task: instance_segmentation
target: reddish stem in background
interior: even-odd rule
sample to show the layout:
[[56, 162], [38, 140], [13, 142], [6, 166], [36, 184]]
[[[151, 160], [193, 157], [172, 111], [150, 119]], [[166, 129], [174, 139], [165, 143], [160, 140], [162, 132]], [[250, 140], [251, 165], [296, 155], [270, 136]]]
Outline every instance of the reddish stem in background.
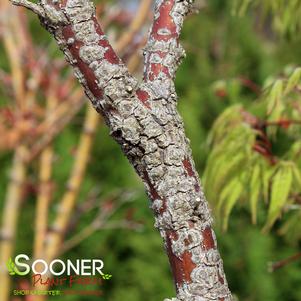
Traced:
[[281, 119], [277, 121], [265, 121], [264, 124], [266, 126], [279, 126], [285, 129], [288, 129], [291, 125], [296, 124], [301, 125], [301, 120], [295, 120], [285, 119]]
[[261, 93], [261, 89], [259, 85], [258, 85], [250, 79], [242, 76], [240, 77], [239, 78], [240, 82], [241, 80], [242, 85], [248, 88], [253, 92], [258, 95], [262, 94]]
[[301, 120], [289, 119], [280, 119], [277, 121], [271, 121], [261, 120], [242, 108], [241, 112], [243, 119], [243, 121], [250, 125], [253, 128], [259, 132], [256, 138], [256, 142], [253, 147], [253, 150], [261, 154], [268, 160], [271, 165], [277, 164], [277, 158], [273, 155], [272, 150], [272, 144], [267, 135], [266, 131], [266, 127], [271, 126], [278, 126], [284, 129], [288, 129], [293, 124], [301, 125]]
[[298, 253], [283, 260], [276, 262], [272, 263], [270, 267], [269, 268], [271, 272], [277, 271], [276, 270], [284, 267], [289, 264], [298, 260], [301, 259], [301, 252], [298, 252]]

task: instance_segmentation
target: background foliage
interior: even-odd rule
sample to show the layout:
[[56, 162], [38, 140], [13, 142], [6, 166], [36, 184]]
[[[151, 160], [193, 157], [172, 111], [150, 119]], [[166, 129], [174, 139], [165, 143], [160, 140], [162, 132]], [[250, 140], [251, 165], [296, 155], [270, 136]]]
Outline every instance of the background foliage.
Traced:
[[[182, 40], [188, 54], [178, 73], [176, 83], [180, 98], [179, 109], [184, 119], [199, 173], [203, 175], [206, 193], [216, 216], [216, 230], [228, 280], [231, 288], [239, 300], [252, 301], [301, 300], [301, 263], [297, 261], [272, 273], [268, 271], [268, 263], [286, 258], [300, 251], [300, 208], [294, 196], [299, 195], [301, 187], [300, 170], [301, 166], [300, 153], [300, 123], [291, 123], [287, 120], [300, 120], [300, 110], [295, 107], [295, 102], [300, 108], [300, 69], [294, 68], [301, 65], [301, 38], [298, 31], [300, 27], [298, 13], [301, 9], [300, 1], [265, 1], [261, 6], [256, 0], [252, 10], [248, 10], [251, 0], [237, 6], [237, 1], [212, 0], [198, 15], [191, 16], [185, 25]], [[128, 202], [116, 214], [114, 218], [125, 216], [143, 223], [143, 229], [139, 231], [123, 229], [98, 231], [66, 254], [65, 258], [104, 258], [106, 270], [114, 276], [105, 286], [103, 299], [110, 301], [122, 300], [139, 301], [161, 300], [165, 297], [174, 295], [170, 272], [159, 234], [152, 228], [154, 223], [142, 185], [117, 146], [108, 135], [108, 131], [104, 126], [100, 126], [96, 135], [96, 141], [81, 192], [80, 202], [85, 201], [87, 194], [96, 188], [101, 196], [100, 201], [118, 191], [135, 191]], [[56, 196], [64, 191], [72, 160], [70, 154], [78, 138], [83, 118], [82, 111], [74, 121], [55, 141], [56, 160], [54, 167]], [[30, 192], [23, 206], [19, 223], [24, 226], [19, 228], [16, 253], [31, 253], [35, 197]], [[12, 154], [3, 152], [0, 157], [0, 209], [4, 198], [8, 172]], [[57, 55], [54, 44], [41, 28], [33, 17], [31, 27], [35, 41]], [[254, 148], [254, 144], [262, 146], [262, 127], [270, 143], [264, 154]], [[55, 300], [94, 300], [93, 297], [69, 296]], [[83, 228], [94, 217], [93, 213], [82, 220], [78, 229]], [[279, 123], [271, 126], [264, 125], [257, 120]], [[1, 104], [5, 105], [11, 100], [1, 95]], [[6, 60], [1, 55], [0, 64], [5, 67]], [[271, 18], [271, 11], [278, 17]]]

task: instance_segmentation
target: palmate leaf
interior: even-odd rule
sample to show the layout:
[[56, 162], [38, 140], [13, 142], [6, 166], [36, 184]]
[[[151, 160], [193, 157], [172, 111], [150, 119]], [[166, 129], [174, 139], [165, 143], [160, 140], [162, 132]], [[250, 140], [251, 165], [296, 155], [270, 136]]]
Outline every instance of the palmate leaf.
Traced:
[[295, 190], [299, 192], [300, 192], [301, 188], [301, 172], [296, 165], [296, 164], [293, 163], [292, 165], [293, 181], [293, 190]]
[[[268, 88], [267, 89], [263, 96], [263, 98], [267, 105], [267, 109], [266, 118], [269, 121], [277, 121], [281, 119], [285, 109], [284, 99], [283, 94], [284, 96], [284, 81], [279, 79], [278, 79]], [[276, 134], [278, 130], [278, 127], [267, 127], [267, 132], [269, 136], [275, 137]]]
[[222, 190], [232, 181], [232, 179], [236, 180], [240, 177], [242, 170], [247, 169], [250, 159], [254, 153], [252, 150], [256, 136], [256, 131], [254, 130], [244, 123], [239, 123], [229, 132], [221, 137], [219, 143], [213, 145], [213, 149], [208, 159], [204, 176], [204, 185], [205, 191], [210, 202], [218, 206]]
[[291, 92], [300, 84], [301, 78], [301, 69], [300, 67], [295, 69], [288, 79], [285, 89], [284, 93], [287, 94]]
[[236, 126], [241, 124], [242, 120], [241, 112], [242, 106], [240, 105], [235, 105], [225, 109], [225, 110], [216, 120], [210, 132], [210, 134], [208, 138], [209, 144], [212, 145], [219, 143], [222, 141], [224, 141], [228, 134], [231, 134], [232, 129], [238, 127]]
[[238, 153], [237, 155], [233, 154], [219, 158], [215, 163], [213, 167], [211, 172], [206, 179], [205, 184], [205, 191], [209, 193], [210, 199], [218, 199], [218, 196], [223, 186], [239, 173], [243, 164], [246, 160], [246, 157], [244, 153]]
[[269, 230], [280, 216], [285, 205], [288, 199], [289, 194], [291, 190], [293, 181], [293, 172], [291, 164], [287, 164], [287, 162], [281, 162], [278, 167], [272, 179], [271, 188], [271, 197], [268, 211], [268, 215], [266, 224], [263, 230], [265, 232]]
[[252, 170], [251, 173], [250, 183], [249, 190], [249, 198], [251, 210], [252, 222], [254, 224], [258, 223], [257, 222], [257, 206], [259, 199], [259, 198], [261, 191], [261, 187], [262, 185], [260, 176], [261, 172], [261, 166], [257, 163]]
[[295, 162], [296, 162], [297, 165], [301, 166], [301, 141], [299, 140], [292, 144], [292, 145], [289, 151], [287, 152], [286, 157], [291, 160]]
[[[230, 130], [228, 126], [228, 132], [223, 132], [219, 132], [221, 136], [216, 142], [212, 133], [211, 135], [209, 144], [212, 144], [212, 150], [210, 155], [208, 159], [208, 163], [209, 165], [216, 161], [217, 158], [227, 155], [231, 155], [236, 154], [240, 151], [244, 152], [245, 151], [249, 152], [252, 148], [256, 135], [256, 131], [251, 128], [247, 125], [241, 122], [230, 128]], [[223, 131], [227, 128], [226, 124], [222, 123], [218, 125], [223, 128]], [[215, 143], [211, 143], [213, 137]]]
[[[270, 121], [278, 121], [283, 118], [288, 119], [299, 119], [300, 112], [295, 108], [293, 104], [296, 100], [292, 96], [296, 94], [297, 89], [301, 82], [301, 68], [295, 68], [288, 66], [284, 72], [285, 78], [278, 79], [268, 80], [266, 84], [265, 92], [263, 95], [263, 99], [267, 106], [267, 119]], [[299, 98], [299, 95], [296, 96]]]
[[275, 81], [275, 82], [269, 91], [266, 93], [269, 93], [265, 96], [268, 102], [267, 113], [269, 121], [270, 120], [276, 120], [280, 119], [282, 112], [284, 108], [282, 101], [283, 96], [284, 92], [283, 90], [284, 88], [284, 84], [282, 80], [279, 79]]
[[[300, 113], [298, 103], [301, 80], [301, 69], [288, 66], [280, 79], [271, 78], [266, 83], [263, 94], [259, 101], [249, 109], [255, 119], [247, 119], [245, 114], [246, 110], [240, 105], [230, 107], [221, 114], [214, 124], [210, 137], [210, 145], [212, 149], [208, 159], [204, 175], [204, 187], [210, 201], [214, 200], [214, 204], [223, 220], [223, 229], [227, 226], [230, 212], [238, 200], [247, 201], [250, 207], [253, 224], [257, 222], [258, 203], [262, 199], [268, 206], [268, 211], [266, 223], [264, 230], [269, 230], [281, 215], [283, 209], [290, 208], [287, 204], [291, 204], [292, 196], [301, 194], [301, 141], [296, 140], [301, 134], [300, 123], [290, 124], [288, 120], [300, 120]], [[271, 151], [278, 162], [276, 165], [265, 159], [263, 154], [259, 154], [252, 149], [256, 140], [265, 143], [262, 138], [267, 138], [271, 143], [273, 138], [277, 139], [285, 134], [289, 137], [288, 141], [295, 140], [295, 142], [286, 154], [281, 156], [278, 147], [278, 141], [274, 144]], [[266, 126], [262, 131], [250, 127], [256, 123], [256, 119], [268, 122]], [[240, 191], [235, 185], [236, 181], [245, 185], [238, 198], [236, 194], [231, 195], [230, 191]], [[248, 182], [244, 184], [240, 178], [243, 171]], [[276, 132], [280, 135], [275, 136]]]
[[274, 110], [274, 109], [279, 101], [283, 95], [284, 84], [282, 79], [277, 79], [273, 84], [269, 91], [268, 92], [269, 101], [268, 110], [268, 114], [271, 114], [272, 110]]
[[276, 168], [274, 167], [269, 166], [266, 164], [265, 163], [262, 167], [261, 179], [262, 183], [262, 189], [263, 197], [266, 203], [268, 203], [268, 202], [270, 195], [271, 180], [275, 172]]
[[[211, 201], [218, 200], [220, 193], [224, 186], [232, 180], [230, 179], [236, 178], [240, 174], [242, 169], [246, 168], [249, 159], [248, 152], [244, 149], [238, 148], [234, 151], [224, 151], [220, 154], [211, 158], [210, 162], [208, 162], [204, 175], [204, 187], [209, 200]], [[245, 144], [243, 147], [245, 148]]]
[[249, 8], [253, 7], [254, 8], [261, 7], [262, 17], [265, 19], [272, 17], [273, 25], [276, 31], [283, 35], [288, 34], [294, 34], [301, 26], [300, 16], [301, 10], [301, 0], [291, 0], [287, 1], [283, 0], [235, 0], [233, 10], [234, 14], [241, 16], [245, 14]]
[[222, 223], [222, 227], [223, 231], [226, 231], [228, 227], [228, 223], [230, 214], [233, 208], [239, 199], [243, 191], [244, 186], [242, 183], [239, 178], [235, 178], [226, 186], [225, 186], [221, 193], [219, 200], [218, 207], [219, 216], [221, 217]]

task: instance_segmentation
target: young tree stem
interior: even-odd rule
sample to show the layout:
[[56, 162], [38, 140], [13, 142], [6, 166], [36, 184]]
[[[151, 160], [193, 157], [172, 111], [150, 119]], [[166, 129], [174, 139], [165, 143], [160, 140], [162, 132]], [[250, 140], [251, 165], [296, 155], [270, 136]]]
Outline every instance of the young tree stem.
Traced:
[[116, 140], [144, 183], [156, 220], [155, 224], [162, 236], [169, 259], [177, 291], [177, 297], [171, 300], [192, 301], [228, 301], [232, 299], [223, 269], [223, 264], [218, 251], [210, 213], [194, 164], [188, 140], [185, 134], [183, 122], [176, 109], [177, 97], [174, 85], [175, 74], [184, 52], [178, 41], [185, 17], [192, 8], [192, 0], [156, 0], [154, 21], [145, 51], [144, 79], [141, 84], [129, 72], [112, 48], [96, 18], [94, 4], [88, 0], [63, 0], [58, 3], [47, 0], [39, 3], [42, 14], [35, 7], [34, 11], [39, 14], [42, 24], [54, 37], [69, 63], [73, 67], [75, 74], [96, 110], [101, 113], [110, 129], [112, 137]]

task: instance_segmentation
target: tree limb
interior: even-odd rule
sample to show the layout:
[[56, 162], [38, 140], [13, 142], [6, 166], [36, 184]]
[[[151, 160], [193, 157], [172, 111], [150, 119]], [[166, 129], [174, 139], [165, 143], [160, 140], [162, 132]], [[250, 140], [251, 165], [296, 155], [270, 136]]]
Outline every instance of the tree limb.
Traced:
[[156, 1], [155, 9], [154, 20], [150, 33], [147, 45], [144, 52], [145, 61], [144, 68], [144, 81], [155, 90], [161, 94], [160, 96], [165, 97], [175, 92], [173, 80], [174, 80], [177, 68], [180, 63], [181, 58], [185, 56], [185, 52], [179, 42], [179, 38], [185, 17], [191, 9], [194, 1], [190, 0], [176, 1], [178, 0], [172, 0], [168, 1]]
[[111, 47], [95, 17], [95, 8], [90, 0], [63, 0], [58, 3], [42, 0], [40, 4], [44, 11], [44, 15], [40, 15], [41, 23], [56, 39], [67, 60], [73, 67], [77, 77], [96, 110], [103, 115], [114, 139], [116, 140], [144, 183], [156, 218], [156, 225], [163, 238], [172, 269], [177, 291], [177, 298], [172, 300], [191, 301], [227, 301], [232, 300], [224, 274], [222, 261], [218, 252], [209, 209], [192, 158], [188, 140], [185, 134], [182, 120], [176, 109], [176, 94], [173, 81], [183, 50], [179, 45], [178, 40], [184, 19], [191, 7], [193, 1], [179, 0], [157, 0], [155, 18], [145, 55], [145, 73], [144, 80], [141, 84], [132, 76]]

